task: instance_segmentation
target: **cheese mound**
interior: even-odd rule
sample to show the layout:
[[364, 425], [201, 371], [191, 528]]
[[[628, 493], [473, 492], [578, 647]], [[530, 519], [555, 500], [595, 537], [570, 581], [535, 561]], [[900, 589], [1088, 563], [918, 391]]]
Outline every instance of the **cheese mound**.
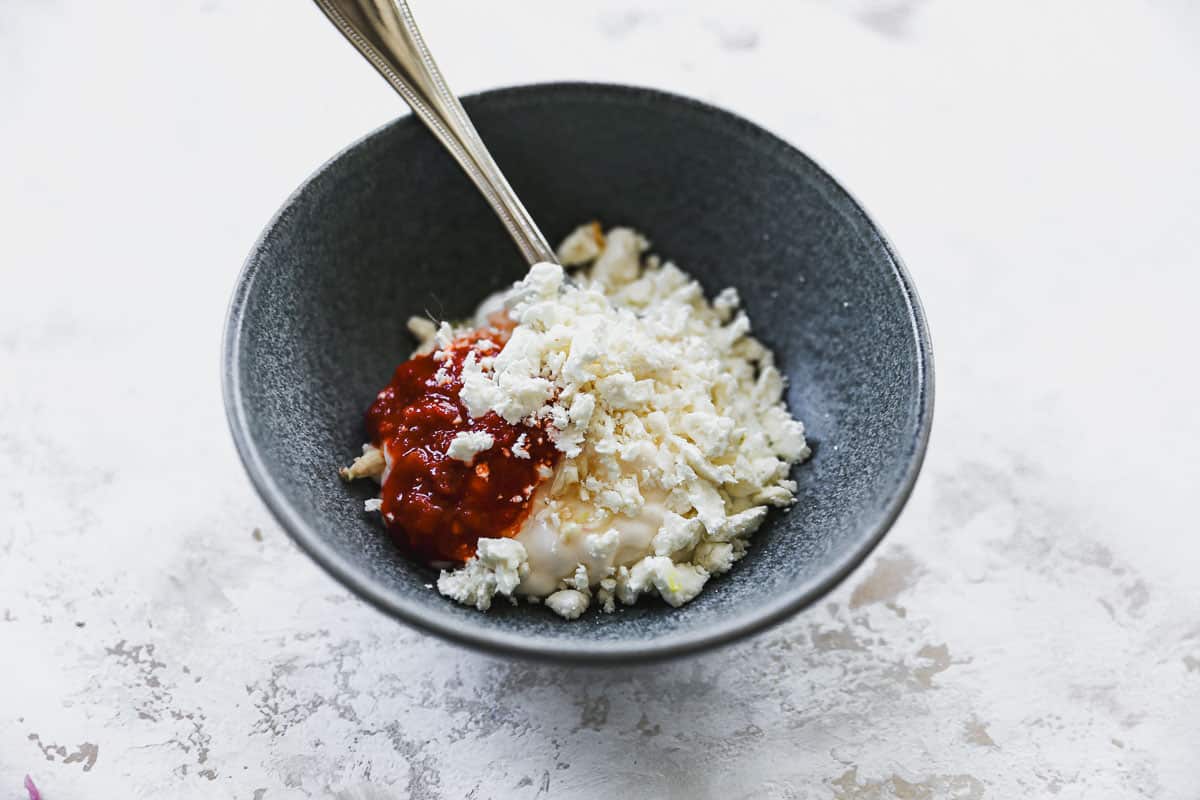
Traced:
[[[770, 351], [750, 335], [750, 322], [734, 289], [726, 289], [708, 303], [699, 284], [674, 265], [645, 255], [647, 240], [632, 230], [617, 227], [605, 234], [594, 224], [579, 228], [559, 248], [562, 263], [581, 267], [570, 282], [559, 265], [539, 263], [501, 299], [484, 301], [479, 317], [505, 307], [517, 324], [501, 352], [464, 362], [461, 398], [473, 418], [493, 411], [511, 423], [544, 424], [562, 456], [554, 473], [535, 493], [533, 510], [515, 540], [522, 545], [520, 564], [494, 556], [499, 539], [480, 539], [479, 554], [458, 571], [441, 573], [439, 591], [484, 609], [495, 594], [541, 598], [563, 618], [576, 619], [593, 602], [606, 611], [653, 593], [675, 607], [694, 599], [712, 575], [726, 572], [745, 552], [749, 536], [764, 522], [768, 506], [791, 505], [797, 485], [787, 477], [790, 466], [809, 456], [802, 423], [792, 418], [782, 400], [784, 381]], [[416, 324], [425, 339], [445, 339], [451, 331]], [[468, 457], [481, 443], [464, 443], [461, 454]], [[440, 341], [425, 341], [422, 347], [441, 347]]]

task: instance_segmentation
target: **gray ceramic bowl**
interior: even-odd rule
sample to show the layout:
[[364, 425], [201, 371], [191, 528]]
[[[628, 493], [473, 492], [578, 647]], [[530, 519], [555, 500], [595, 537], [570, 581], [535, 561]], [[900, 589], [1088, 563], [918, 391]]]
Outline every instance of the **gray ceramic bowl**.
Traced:
[[364, 441], [363, 412], [412, 347], [404, 322], [414, 313], [452, 319], [466, 317], [481, 298], [523, 276], [525, 265], [475, 188], [413, 117], [400, 118], [335, 156], [291, 196], [254, 246], [233, 296], [225, 337], [224, 392], [233, 435], [251, 479], [280, 523], [313, 559], [360, 596], [404, 622], [454, 641], [502, 654], [584, 662], [633, 662], [696, 652], [761, 630], [814, 602], [848, 575], [882, 538], [911, 492], [928, 442], [932, 408], [931, 356], [925, 321], [911, 281], [878, 228], [844, 189], [802, 153], [741, 118], [692, 100], [643, 89], [591, 84], [550, 84], [489, 92], [466, 99], [464, 104], [515, 189], [553, 242], [587, 219], [637, 227], [652, 239], [654, 250], [690, 271], [710, 293], [737, 286], [761, 339], [774, 349], [790, 381], [786, 401], [810, 432], [814, 456], [794, 471], [800, 498], [792, 510], [772, 513], [744, 559], [680, 610], [655, 601], [567, 623], [541, 606], [499, 604], [486, 614], [454, 604], [430, 588], [436, 573], [405, 559], [362, 505], [372, 488], [342, 484], [335, 473]]

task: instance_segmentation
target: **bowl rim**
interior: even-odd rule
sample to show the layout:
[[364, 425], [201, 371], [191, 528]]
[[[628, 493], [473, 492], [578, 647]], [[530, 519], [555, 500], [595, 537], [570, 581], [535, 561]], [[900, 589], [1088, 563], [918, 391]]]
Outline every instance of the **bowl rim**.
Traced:
[[241, 463], [265, 505], [295, 543], [329, 574], [375, 608], [423, 632], [496, 655], [555, 662], [598, 665], [643, 663], [699, 653], [756, 634], [808, 607], [843, 582], [877, 546], [897, 518], [911, 494], [925, 458], [932, 427], [934, 392], [932, 348], [926, 317], [912, 280], [890, 241], [860, 202], [826, 170], [797, 148], [758, 125], [719, 107], [685, 96], [644, 87], [594, 82], [549, 82], [498, 88], [462, 97], [467, 107], [591, 95], [594, 99], [669, 104], [758, 140], [758, 144], [805, 165], [849, 201], [847, 211], [858, 216], [884, 249], [906, 304], [917, 351], [918, 395], [917, 424], [902, 476], [881, 508], [875, 523], [860, 531], [857, 538], [831, 568], [790, 587], [772, 602], [747, 610], [704, 630], [634, 641], [578, 640], [527, 637], [498, 629], [487, 630], [486, 616], [480, 615], [480, 625], [461, 625], [461, 618], [429, 610], [427, 606], [392, 595], [384, 585], [367, 577], [325, 541], [315, 526], [289, 504], [257, 449], [243, 402], [239, 376], [239, 352], [246, 305], [255, 281], [263, 246], [307, 187], [341, 158], [399, 125], [419, 125], [412, 113], [391, 120], [353, 142], [320, 165], [287, 197], [257, 238], [241, 268], [227, 309], [222, 346], [222, 390], [227, 419]]

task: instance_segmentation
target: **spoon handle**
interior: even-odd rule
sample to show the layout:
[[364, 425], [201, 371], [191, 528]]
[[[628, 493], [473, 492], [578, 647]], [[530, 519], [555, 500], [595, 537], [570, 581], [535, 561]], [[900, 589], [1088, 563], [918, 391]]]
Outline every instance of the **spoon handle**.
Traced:
[[488, 201], [529, 263], [557, 262], [557, 257], [497, 166], [457, 98], [448, 87], [426, 46], [405, 0], [315, 0], [320, 9], [402, 97], [465, 171]]

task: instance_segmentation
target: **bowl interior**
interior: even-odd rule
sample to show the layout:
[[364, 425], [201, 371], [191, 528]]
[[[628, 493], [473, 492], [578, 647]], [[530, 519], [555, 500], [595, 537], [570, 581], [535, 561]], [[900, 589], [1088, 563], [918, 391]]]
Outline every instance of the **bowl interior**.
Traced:
[[404, 324], [414, 313], [452, 319], [468, 316], [481, 298], [521, 277], [526, 267], [487, 206], [457, 167], [411, 116], [398, 120], [335, 157], [290, 199], [252, 252], [233, 303], [227, 337], [226, 393], [235, 436], [252, 478], [286, 529], [324, 566], [369, 601], [417, 626], [478, 646], [528, 655], [584, 659], [628, 659], [686, 652], [754, 630], [812, 601], [848, 573], [883, 534], [906, 497], [922, 456], [929, 425], [928, 349], [919, 308], [900, 266], [866, 215], [832, 179], [799, 152], [739, 118], [694, 102], [646, 90], [571, 84], [497, 91], [467, 99], [468, 110], [516, 190], [553, 243], [585, 220], [636, 227], [649, 237], [655, 251], [697, 277], [710, 295], [731, 284], [738, 289], [759, 337], [773, 349], [788, 377], [788, 405], [808, 428], [815, 455], [794, 471], [800, 500], [787, 512], [773, 512], [745, 559], [680, 610], [652, 600], [610, 615], [595, 612], [567, 624], [542, 607], [501, 603], [486, 615], [454, 604], [429, 588], [436, 573], [404, 559], [362, 504], [372, 487], [342, 484], [335, 471], [357, 452], [364, 438], [363, 412], [413, 346]]

